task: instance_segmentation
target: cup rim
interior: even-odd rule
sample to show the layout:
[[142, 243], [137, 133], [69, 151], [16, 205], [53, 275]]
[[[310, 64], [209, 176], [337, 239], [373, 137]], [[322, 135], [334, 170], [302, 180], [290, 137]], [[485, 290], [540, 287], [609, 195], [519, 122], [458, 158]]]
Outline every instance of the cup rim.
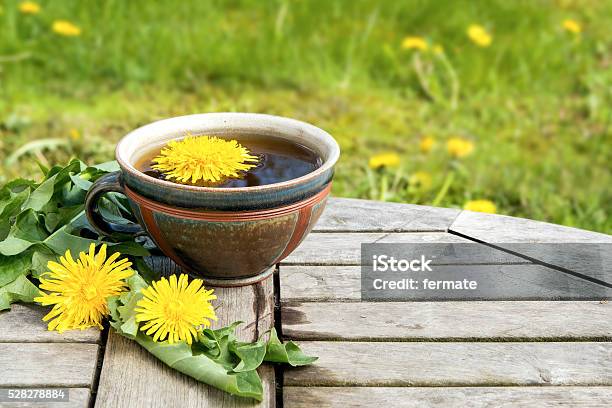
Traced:
[[[327, 132], [315, 126], [305, 122], [285, 117], [267, 114], [236, 112], [220, 112], [216, 113], [203, 113], [180, 116], [156, 121], [132, 130], [119, 141], [115, 150], [115, 157], [121, 168], [137, 178], [143, 179], [150, 183], [169, 188], [195, 192], [233, 193], [258, 191], [259, 192], [272, 191], [289, 187], [314, 179], [332, 169], [339, 159], [340, 149], [336, 140]], [[185, 122], [204, 121], [212, 119], [223, 120], [241, 119], [245, 120], [262, 121], [282, 126], [283, 125], [298, 128], [305, 133], [314, 135], [325, 140], [330, 151], [328, 156], [320, 167], [300, 177], [281, 182], [258, 186], [236, 187], [209, 187], [185, 185], [148, 176], [136, 168], [129, 158], [125, 157], [125, 146], [133, 138], [140, 136], [141, 134], [154, 132], [157, 128], [181, 130], [185, 129]]]

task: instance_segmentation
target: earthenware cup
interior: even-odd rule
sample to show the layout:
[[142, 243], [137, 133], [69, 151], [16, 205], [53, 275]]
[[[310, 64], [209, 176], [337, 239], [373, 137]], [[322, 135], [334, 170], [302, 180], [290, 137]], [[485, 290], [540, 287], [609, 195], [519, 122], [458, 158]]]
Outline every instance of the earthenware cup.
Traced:
[[[102, 235], [111, 235], [117, 233], [136, 234], [144, 230], [164, 253], [188, 272], [204, 279], [210, 284], [225, 286], [238, 286], [251, 284], [270, 276], [273, 266], [292, 252], [312, 229], [322, 212], [330, 190], [335, 165], [339, 157], [339, 146], [328, 133], [312, 125], [296, 120], [268, 115], [244, 113], [210, 113], [178, 117], [159, 121], [139, 128], [126, 135], [117, 145], [116, 158], [121, 170], [107, 175], [96, 181], [86, 196], [86, 212], [91, 225]], [[269, 185], [232, 188], [216, 188], [182, 185], [148, 176], [137, 169], [135, 165], [142, 156], [172, 140], [184, 138], [188, 133], [192, 135], [212, 135], [239, 139], [241, 134], [283, 139], [306, 146], [318, 154], [322, 160], [322, 165], [314, 171], [296, 179]], [[117, 192], [126, 195], [138, 224], [129, 225], [112, 223], [102, 217], [98, 209], [98, 200], [107, 192]]]

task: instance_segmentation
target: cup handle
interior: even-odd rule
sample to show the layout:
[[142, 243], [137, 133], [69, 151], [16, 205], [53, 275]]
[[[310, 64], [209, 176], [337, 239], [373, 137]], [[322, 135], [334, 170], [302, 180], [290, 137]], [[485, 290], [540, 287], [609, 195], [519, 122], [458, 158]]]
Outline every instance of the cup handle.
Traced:
[[132, 235], [144, 232], [143, 228], [139, 225], [135, 223], [129, 224], [120, 224], [106, 221], [100, 213], [98, 207], [99, 199], [106, 193], [113, 192], [124, 193], [121, 171], [116, 171], [103, 176], [94, 182], [88, 191], [85, 198], [85, 212], [91, 226], [101, 235], [108, 236], [119, 234], [127, 234]]

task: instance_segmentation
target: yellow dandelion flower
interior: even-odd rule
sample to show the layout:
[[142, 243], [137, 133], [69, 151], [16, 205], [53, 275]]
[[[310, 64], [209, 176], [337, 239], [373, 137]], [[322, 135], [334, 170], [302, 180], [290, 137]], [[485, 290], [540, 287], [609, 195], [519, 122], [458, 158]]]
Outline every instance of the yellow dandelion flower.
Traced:
[[33, 15], [39, 13], [41, 9], [40, 5], [34, 2], [26, 1], [19, 4], [19, 11], [23, 14], [29, 14]]
[[52, 31], [59, 35], [70, 37], [79, 36], [81, 35], [81, 28], [70, 22], [65, 20], [55, 20], [52, 25]]
[[489, 213], [493, 214], [496, 213], [496, 205], [492, 201], [484, 199], [476, 200], [467, 201], [464, 206], [464, 209], [467, 210], [479, 212]]
[[459, 137], [452, 137], [447, 142], [447, 149], [450, 155], [455, 158], [462, 158], [472, 153], [474, 149], [474, 143], [470, 140]]
[[184, 341], [191, 345], [193, 338], [197, 338], [198, 332], [201, 328], [210, 326], [210, 319], [216, 321], [217, 319], [214, 309], [210, 301], [215, 300], [214, 290], [206, 290], [203, 285], [203, 280], [195, 279], [188, 283], [188, 276], [182, 273], [179, 278], [172, 274], [169, 279], [163, 278], [142, 290], [143, 298], [137, 302], [136, 313], [136, 321], [141, 322], [147, 322], [139, 329], [149, 335], [153, 334], [153, 341], [163, 341], [167, 338], [170, 344], [177, 342]]
[[71, 128], [69, 131], [69, 135], [70, 137], [73, 141], [77, 141], [80, 140], [81, 136], [80, 132], [76, 129], [75, 128]]
[[[89, 249], [89, 253], [81, 252], [78, 259], [74, 260], [69, 249], [62, 258], [59, 263], [51, 261], [46, 265], [50, 271], [43, 274], [40, 279], [41, 295], [33, 300], [45, 306], [54, 305], [52, 309], [42, 320], [49, 321], [48, 330], [56, 330], [60, 332], [72, 329], [83, 329], [91, 327], [97, 327], [102, 328], [101, 322], [103, 317], [109, 314], [107, 303], [109, 297], [117, 295], [126, 290], [125, 280], [133, 274], [130, 262], [124, 258], [117, 261], [121, 254], [115, 253], [106, 259], [107, 246], [103, 244], [96, 255], [95, 246], [92, 242]], [[42, 290], [51, 292], [45, 294]]]
[[171, 141], [161, 151], [159, 156], [153, 159], [153, 168], [162, 172], [167, 177], [181, 183], [195, 183], [201, 180], [205, 182], [218, 182], [229, 177], [241, 177], [240, 172], [249, 170], [257, 165], [258, 157], [249, 154], [249, 151], [235, 140], [228, 140], [206, 136], [189, 136], [180, 141]]
[[413, 36], [409, 36], [404, 38], [401, 44], [401, 49], [413, 49], [421, 51], [425, 51], [428, 49], [428, 45], [426, 41], [421, 37]]
[[409, 181], [409, 186], [422, 190], [427, 190], [431, 188], [432, 184], [432, 177], [430, 173], [423, 171], [417, 171], [410, 176]]
[[576, 21], [571, 19], [567, 19], [562, 22], [562, 26], [565, 30], [574, 34], [578, 35], [582, 32], [582, 28], [580, 24]]
[[398, 154], [390, 152], [392, 153], [384, 153], [375, 155], [369, 158], [369, 167], [373, 169], [377, 169], [383, 167], [397, 167], [400, 163], [400, 158]]
[[442, 45], [438, 44], [435, 44], [432, 49], [433, 53], [439, 55], [444, 53], [444, 49]]
[[481, 47], [488, 47], [492, 41], [492, 37], [486, 30], [482, 25], [473, 24], [468, 27], [467, 32], [468, 36], [472, 42]]
[[436, 143], [435, 139], [431, 136], [426, 136], [422, 138], [421, 139], [419, 143], [419, 148], [421, 152], [426, 154], [430, 152], [432, 150]]

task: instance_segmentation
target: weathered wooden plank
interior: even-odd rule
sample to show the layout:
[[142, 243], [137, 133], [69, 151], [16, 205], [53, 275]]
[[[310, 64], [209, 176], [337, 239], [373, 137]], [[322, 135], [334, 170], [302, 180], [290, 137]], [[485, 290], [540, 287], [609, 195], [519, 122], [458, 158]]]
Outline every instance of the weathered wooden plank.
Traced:
[[[369, 303], [312, 303], [284, 304], [281, 311], [283, 334], [286, 338], [305, 340], [434, 340], [562, 340], [576, 339], [585, 340], [612, 340], [612, 304], [590, 301], [502, 301], [498, 302], [477, 301], [473, 302], [419, 302], [401, 303], [397, 302]], [[463, 321], [470, 324], [456, 324]]]
[[169, 368], [133, 342], [114, 333], [110, 332], [96, 399], [95, 407], [116, 407], [145, 408], [181, 406], [186, 408], [195, 407], [273, 407], [275, 402], [274, 372], [272, 367], [266, 365], [259, 370], [264, 386], [264, 401], [260, 404], [253, 400], [235, 397], [216, 389], [196, 381]]
[[314, 230], [326, 232], [409, 232], [446, 231], [461, 210], [406, 204], [382, 202], [356, 199], [330, 198], [324, 211]]
[[0, 407], [13, 408], [85, 408], [89, 407], [90, 392], [90, 388], [68, 388], [67, 391], [69, 396], [67, 401], [55, 401], [51, 402], [47, 401], [42, 402], [25, 401], [0, 403]]
[[462, 211], [450, 226], [449, 230], [490, 243], [500, 242], [505, 243], [612, 243], [612, 236], [604, 234], [553, 224], [521, 218], [468, 211]]
[[330, 265], [326, 266], [306, 265], [280, 265], [278, 271], [280, 275], [280, 296], [282, 302], [309, 301], [358, 301], [361, 297], [361, 266], [338, 266]]
[[[308, 354], [320, 356], [314, 365], [294, 370], [287, 370], [284, 374], [284, 385], [315, 386], [491, 386], [532, 385], [612, 385], [612, 343], [576, 342], [546, 343], [514, 343], [402, 342], [398, 343], [378, 342], [301, 342], [300, 346]], [[473, 324], [466, 320], [460, 320], [454, 325]]]
[[443, 387], [439, 388], [425, 387], [285, 387], [283, 393], [284, 406], [288, 408], [335, 407], [341, 408], [382, 407], [407, 408], [427, 407], [462, 408], [468, 406], [476, 408], [485, 407], [507, 408], [520, 406], [548, 408], [557, 407], [583, 407], [600, 408], [609, 407], [612, 399], [612, 387], [581, 387], [565, 386], [563, 387]]
[[470, 264], [477, 263], [528, 263], [528, 261], [504, 252], [489, 248], [452, 234], [436, 232], [419, 233], [313, 233], [309, 234], [296, 250], [285, 259], [281, 264], [339, 265], [361, 265], [361, 244], [371, 243], [416, 244], [468, 244], [463, 252], [442, 254], [436, 262], [453, 264], [462, 263]]
[[36, 387], [40, 386], [59, 387], [88, 387], [92, 384], [96, 368], [99, 345], [95, 344], [77, 343], [0, 343], [0, 387]]
[[[106, 349], [96, 401], [96, 407], [123, 407], [129, 401], [129, 407], [166, 407], [170, 406], [193, 407], [243, 407], [250, 406], [273, 407], [275, 403], [275, 395], [274, 372], [271, 366], [262, 367], [259, 372], [264, 385], [264, 401], [258, 405], [254, 400], [235, 397], [196, 381], [167, 367], [133, 342], [115, 334], [111, 331]], [[221, 327], [238, 320], [246, 322], [238, 329], [238, 336], [245, 341], [252, 341], [273, 325], [273, 283], [271, 278], [254, 285], [234, 288], [216, 288], [218, 321], [213, 327]], [[166, 267], [155, 262], [155, 267], [167, 274], [173, 271], [173, 266]]]
[[100, 341], [100, 330], [96, 328], [92, 328], [85, 330], [73, 330], [62, 333], [47, 330], [47, 323], [42, 321], [43, 316], [49, 312], [50, 308], [45, 308], [32, 304], [13, 304], [10, 311], [0, 312], [0, 342], [20, 342], [24, 343], [35, 342], [43, 342], [47, 343], [62, 342], [72, 342], [95, 343]]
[[[478, 289], [467, 291], [437, 290], [416, 290], [406, 291], [384, 292], [385, 298], [391, 294], [398, 297], [396, 300], [549, 300], [557, 299], [574, 300], [598, 300], [610, 297], [612, 289], [539, 265], [524, 264], [522, 265], [471, 265], [451, 266], [439, 265], [425, 275], [421, 273], [404, 273], [405, 277], [440, 279], [464, 279], [475, 280], [478, 284]], [[361, 266], [341, 266], [281, 265], [279, 269], [281, 287], [280, 293], [282, 302], [321, 301], [356, 301], [361, 299]]]
[[487, 243], [511, 252], [524, 255], [539, 262], [576, 273], [600, 281], [612, 289], [612, 236], [553, 224], [518, 218], [464, 211], [457, 218], [450, 228], [452, 232]]

